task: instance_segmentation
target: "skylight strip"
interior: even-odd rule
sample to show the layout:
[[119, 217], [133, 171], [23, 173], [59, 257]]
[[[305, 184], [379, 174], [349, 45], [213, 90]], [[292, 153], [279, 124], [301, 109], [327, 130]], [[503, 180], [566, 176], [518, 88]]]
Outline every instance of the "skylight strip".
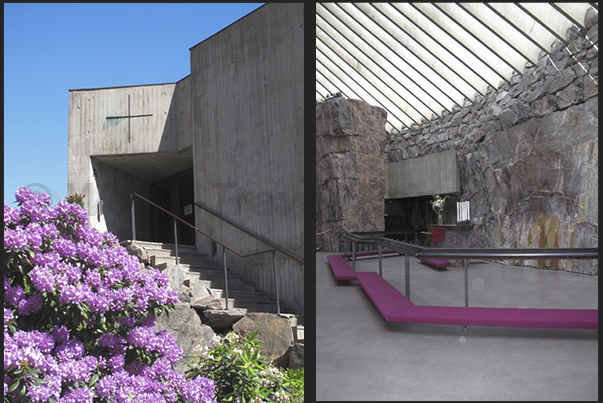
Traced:
[[[405, 92], [399, 92], [390, 85], [390, 80], [385, 80], [384, 76], [390, 74], [375, 63], [363, 52], [359, 48], [360, 54], [351, 51], [337, 42], [323, 30], [319, 30], [317, 37], [326, 44], [328, 48], [332, 50], [345, 60], [347, 64], [364, 76], [364, 78], [376, 87], [380, 87], [374, 80], [370, 80], [368, 76], [360, 71], [359, 66], [353, 66], [354, 62], [350, 63], [350, 59], [360, 64], [371, 74], [375, 77], [378, 82], [382, 82], [388, 89], [379, 88], [381, 93], [390, 92], [390, 97], [401, 97], [408, 105], [413, 105], [417, 102], [424, 106], [423, 110], [428, 109], [433, 113], [437, 113], [432, 110], [408, 88], [397, 80], [396, 81]], [[424, 117], [428, 119], [424, 112], [415, 107], [412, 107]], [[340, 52], [347, 52], [345, 56], [341, 55]], [[333, 45], [337, 45], [338, 50], [335, 50]], [[360, 55], [364, 56], [361, 61]], [[410, 102], [408, 97], [412, 97]]]
[[[378, 100], [361, 84], [352, 76], [344, 74], [336, 74], [327, 64], [329, 64], [341, 72], [339, 73], [345, 73], [340, 67], [328, 60], [323, 60], [328, 58], [319, 51], [316, 52], [317, 59], [324, 68], [323, 75], [328, 72], [326, 75], [332, 75], [336, 80], [331, 79], [329, 80], [334, 82], [338, 81], [342, 84], [336, 87], [349, 97], [350, 91], [354, 93], [358, 98], [367, 102], [373, 105], [382, 107], [389, 113], [388, 120], [392, 119], [392, 127], [395, 123], [409, 127], [394, 111], [399, 111], [405, 114], [412, 121], [412, 117], [399, 106], [393, 105], [389, 102], [383, 102], [383, 100]], [[345, 77], [350, 81], [344, 81], [338, 78], [341, 75]], [[355, 75], [358, 79], [363, 77]]]
[[[366, 70], [363, 73], [358, 66], [354, 66], [354, 61], [360, 62], [357, 57], [355, 60], [347, 55], [344, 57], [329, 46], [323, 42], [324, 46], [317, 44], [317, 49], [321, 51], [327, 58], [349, 76], [359, 73], [360, 77], [366, 82], [366, 87], [370, 86], [373, 90], [378, 92], [384, 96], [388, 101], [397, 106], [397, 102], [391, 98], [397, 97], [402, 99], [408, 106], [418, 114], [405, 112], [411, 117], [419, 115], [426, 119], [430, 119], [420, 111], [416, 105], [417, 98], [407, 91], [405, 94], [397, 93], [390, 89], [384, 87], [384, 82], [375, 74], [364, 66]], [[409, 101], [408, 96], [414, 98], [413, 101]]]
[[[448, 97], [441, 90], [432, 85], [431, 87], [432, 93], [428, 92], [416, 81], [417, 75], [412, 72], [417, 72], [416, 68], [406, 63], [404, 59], [397, 58], [396, 63], [402, 64], [408, 68], [402, 69], [388, 60], [383, 53], [389, 50], [378, 42], [370, 41], [371, 38], [367, 35], [355, 38], [360, 40], [350, 41], [340, 29], [348, 30], [348, 36], [355, 35], [350, 33], [349, 28], [342, 24], [339, 29], [333, 24], [327, 21], [319, 14], [317, 17], [317, 25], [330, 37], [349, 53], [355, 55], [359, 53], [364, 56], [364, 62], [370, 64], [374, 73], [376, 69], [382, 70], [383, 74], [378, 74], [387, 85], [395, 91], [393, 87], [394, 82], [408, 91], [432, 113], [439, 114], [436, 109], [447, 109], [447, 107], [439, 103], [432, 94], [434, 92], [438, 95]], [[405, 85], [397, 79], [395, 75], [402, 75], [408, 80], [407, 84]], [[388, 57], [393, 60], [395, 55], [390, 52]], [[412, 74], [416, 77], [413, 80]], [[437, 102], [437, 106], [432, 104]]]

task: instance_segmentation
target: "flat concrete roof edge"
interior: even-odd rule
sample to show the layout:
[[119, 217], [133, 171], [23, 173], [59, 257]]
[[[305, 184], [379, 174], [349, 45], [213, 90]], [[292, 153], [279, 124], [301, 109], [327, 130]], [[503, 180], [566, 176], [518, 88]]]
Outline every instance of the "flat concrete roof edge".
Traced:
[[[129, 85], [123, 86], [107, 87], [87, 88], [75, 89], [71, 89], [67, 90], [70, 92], [77, 91], [85, 91], [100, 90], [111, 89], [128, 88], [141, 87], [152, 86], [173, 85], [177, 84], [177, 82], [171, 82], [169, 83], [148, 84], [136, 85]], [[183, 79], [186, 78], [185, 76]]]

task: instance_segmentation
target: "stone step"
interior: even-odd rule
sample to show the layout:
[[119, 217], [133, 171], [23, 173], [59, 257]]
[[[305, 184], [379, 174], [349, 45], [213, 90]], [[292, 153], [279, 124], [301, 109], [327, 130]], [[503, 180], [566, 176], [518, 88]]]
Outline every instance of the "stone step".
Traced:
[[[268, 301], [265, 302], [242, 299], [229, 298], [228, 303], [228, 308], [244, 309], [248, 312], [277, 312], [277, 307], [276, 302]], [[217, 298], [225, 309], [226, 307], [226, 300], [223, 298]]]
[[[189, 280], [190, 287], [199, 286], [207, 287], [218, 299], [224, 308], [226, 308], [224, 274], [223, 268], [218, 262], [209, 259], [204, 255], [198, 254], [195, 246], [178, 245], [178, 256], [179, 264], [185, 272], [185, 280]], [[256, 291], [255, 286], [250, 283], [244, 283], [241, 278], [234, 276], [229, 270], [228, 277], [228, 286], [229, 292], [228, 307], [241, 309], [245, 312], [277, 312], [277, 304], [269, 298], [267, 294]], [[141, 241], [134, 242], [145, 248], [150, 257], [154, 257], [155, 267], [162, 268], [175, 264], [175, 244]], [[295, 336], [299, 337], [300, 331], [303, 339], [303, 326], [299, 324], [297, 318], [293, 319], [290, 316], [290, 323]], [[121, 245], [126, 246], [132, 241], [123, 241]]]
[[[166, 254], [175, 253], [175, 245], [170, 243], [153, 242], [145, 241], [140, 241], [136, 240], [135, 243], [145, 248], [149, 253], [150, 256], [152, 251], [158, 252], [160, 254]], [[195, 246], [185, 245], [178, 244], [179, 253], [188, 254], [198, 254]], [[121, 246], [126, 246], [132, 243], [134, 243], [130, 240], [120, 242]]]
[[[191, 280], [190, 287], [198, 286], [202, 286], [206, 287], [210, 289], [224, 289], [225, 287], [223, 279], [221, 280]], [[229, 279], [228, 288], [229, 286], [229, 293], [239, 291], [246, 292], [251, 292], [255, 291], [255, 285], [248, 283], [238, 283]]]
[[[268, 296], [264, 293], [259, 292], [255, 291], [248, 291], [232, 290], [229, 284], [229, 298], [240, 299], [251, 301], [266, 302], [272, 302]], [[210, 288], [211, 293], [218, 298], [224, 298], [225, 294], [224, 289], [220, 288]]]
[[[182, 265], [194, 267], [209, 268], [216, 268], [221, 267], [218, 262], [198, 255], [189, 254], [183, 255], [179, 253], [178, 259], [178, 263]], [[155, 266], [157, 266], [166, 263], [169, 265], [175, 264], [175, 254], [170, 256], [152, 255], [149, 256], [155, 256]]]

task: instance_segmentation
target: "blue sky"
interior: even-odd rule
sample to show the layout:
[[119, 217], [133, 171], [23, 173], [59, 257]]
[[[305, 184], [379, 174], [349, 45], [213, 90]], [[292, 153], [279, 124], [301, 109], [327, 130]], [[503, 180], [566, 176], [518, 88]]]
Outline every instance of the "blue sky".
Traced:
[[131, 4], [4, 4], [4, 203], [13, 206], [15, 192], [19, 186], [28, 186], [37, 192], [50, 192], [53, 205], [66, 197], [68, 176], [67, 162], [69, 89], [108, 87], [176, 82], [190, 73], [189, 49], [239, 19], [260, 7], [263, 3], [217, 4], [159, 4], [155, 3]]

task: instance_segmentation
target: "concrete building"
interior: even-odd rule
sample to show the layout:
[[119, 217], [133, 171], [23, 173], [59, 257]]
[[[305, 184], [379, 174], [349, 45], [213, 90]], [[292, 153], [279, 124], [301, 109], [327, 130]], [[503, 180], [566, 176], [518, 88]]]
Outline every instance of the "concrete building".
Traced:
[[[303, 257], [304, 230], [303, 225], [303, 31], [304, 4], [267, 4], [190, 49], [192, 73], [175, 83], [120, 87], [70, 90], [69, 121], [69, 194], [83, 192], [92, 227], [113, 232], [120, 240], [132, 239], [131, 194], [136, 193], [151, 200], [241, 253], [249, 254], [270, 248], [199, 207], [203, 206], [296, 254]], [[172, 218], [139, 199], [135, 199], [136, 239], [149, 241], [174, 242]], [[288, 309], [303, 314], [303, 265], [277, 252], [281, 304]], [[272, 253], [242, 260], [231, 254], [227, 256], [229, 266], [264, 291], [273, 292]], [[195, 245], [199, 252], [221, 259], [223, 249], [210, 240], [179, 224], [178, 242]]]

